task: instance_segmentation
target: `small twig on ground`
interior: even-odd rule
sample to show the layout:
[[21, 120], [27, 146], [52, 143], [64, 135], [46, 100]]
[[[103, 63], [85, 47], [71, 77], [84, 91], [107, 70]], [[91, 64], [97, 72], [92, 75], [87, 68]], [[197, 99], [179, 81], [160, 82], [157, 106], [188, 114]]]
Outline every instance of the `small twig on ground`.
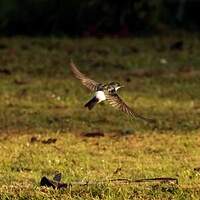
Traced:
[[53, 187], [54, 189], [56, 188], [58, 189], [71, 187], [74, 185], [95, 185], [109, 183], [124, 184], [130, 184], [139, 183], [152, 182], [167, 183], [171, 183], [178, 184], [178, 179], [176, 178], [167, 177], [163, 177], [144, 179], [138, 179], [134, 180], [125, 178], [113, 179], [108, 180], [92, 181], [75, 181], [66, 183], [62, 183], [57, 181], [51, 180], [46, 177], [42, 177], [40, 184], [40, 186]]
[[135, 182], [165, 182], [166, 184], [166, 182], [170, 183], [174, 183], [178, 184], [178, 179], [177, 178], [165, 177], [161, 177], [157, 178], [143, 179], [135, 180]]

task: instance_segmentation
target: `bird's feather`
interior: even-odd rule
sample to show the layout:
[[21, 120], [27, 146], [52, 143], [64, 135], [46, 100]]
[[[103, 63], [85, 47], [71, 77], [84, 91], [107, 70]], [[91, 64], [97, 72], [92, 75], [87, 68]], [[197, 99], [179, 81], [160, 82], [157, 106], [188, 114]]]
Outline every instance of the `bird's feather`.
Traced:
[[97, 82], [87, 77], [77, 69], [76, 65], [72, 62], [74, 61], [71, 61], [70, 66], [71, 70], [76, 78], [80, 80], [84, 86], [85, 86], [92, 91], [96, 91], [98, 87], [100, 84]]
[[118, 93], [114, 92], [110, 94], [108, 94], [107, 93], [106, 98], [110, 105], [124, 112], [130, 116], [133, 117], [139, 118], [146, 121], [151, 122], [155, 122], [155, 119], [150, 119], [142, 116], [129, 107], [117, 94]]

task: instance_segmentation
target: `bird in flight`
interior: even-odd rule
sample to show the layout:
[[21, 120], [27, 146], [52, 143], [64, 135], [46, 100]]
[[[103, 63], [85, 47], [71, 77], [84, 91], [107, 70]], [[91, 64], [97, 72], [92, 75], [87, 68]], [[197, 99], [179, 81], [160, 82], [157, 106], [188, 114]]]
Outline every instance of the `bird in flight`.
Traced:
[[116, 108], [129, 115], [129, 116], [139, 118], [148, 122], [155, 122], [155, 120], [144, 117], [137, 113], [132, 109], [118, 96], [117, 91], [119, 88], [124, 87], [117, 82], [111, 82], [107, 84], [105, 84], [99, 83], [89, 78], [85, 75], [79, 71], [75, 64], [74, 64], [72, 60], [71, 60], [70, 64], [70, 68], [75, 77], [80, 80], [82, 84], [95, 93], [94, 97], [85, 104], [85, 107], [91, 110], [96, 104], [101, 102], [107, 100], [109, 104], [115, 108]]

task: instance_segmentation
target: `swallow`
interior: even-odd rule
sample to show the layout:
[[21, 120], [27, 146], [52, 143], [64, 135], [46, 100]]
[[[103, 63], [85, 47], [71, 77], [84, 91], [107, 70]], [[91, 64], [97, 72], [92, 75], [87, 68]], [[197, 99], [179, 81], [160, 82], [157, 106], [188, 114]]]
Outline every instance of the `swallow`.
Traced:
[[75, 77], [81, 81], [81, 83], [91, 91], [95, 93], [92, 99], [87, 102], [84, 106], [90, 110], [97, 104], [101, 102], [106, 101], [112, 106], [117, 109], [129, 115], [130, 117], [139, 118], [145, 121], [150, 122], [155, 122], [155, 119], [153, 119], [147, 118], [142, 116], [136, 112], [131, 108], [118, 96], [117, 91], [124, 86], [117, 82], [111, 82], [107, 84], [99, 83], [87, 77], [86, 75], [79, 71], [73, 61], [71, 61], [70, 64], [70, 68]]

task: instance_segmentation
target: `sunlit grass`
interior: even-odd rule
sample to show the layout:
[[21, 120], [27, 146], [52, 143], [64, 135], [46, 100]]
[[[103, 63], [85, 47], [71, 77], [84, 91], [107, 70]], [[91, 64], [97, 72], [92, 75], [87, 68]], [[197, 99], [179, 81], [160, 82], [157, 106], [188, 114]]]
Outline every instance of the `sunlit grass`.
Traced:
[[[24, 198], [27, 194], [34, 199], [38, 196], [45, 196], [52, 199], [52, 195], [68, 198], [82, 196], [82, 198], [92, 198], [91, 193], [97, 190], [96, 196], [92, 196], [98, 199], [98, 196], [103, 194], [110, 190], [111, 196], [115, 196], [116, 191], [121, 191], [117, 198], [120, 199], [124, 196], [132, 195], [133, 197], [150, 198], [156, 198], [156, 194], [161, 199], [166, 195], [167, 198], [176, 197], [181, 199], [183, 194], [189, 198], [193, 195], [198, 197], [200, 191], [196, 189], [196, 194], [192, 194], [194, 189], [199, 186], [199, 173], [193, 170], [199, 166], [199, 142], [200, 140], [199, 133], [195, 132], [185, 135], [181, 135], [181, 133], [168, 133], [159, 135], [157, 132], [143, 134], [139, 133], [133, 135], [123, 136], [115, 136], [109, 134], [102, 138], [87, 138], [72, 134], [51, 133], [43, 134], [16, 135], [14, 132], [11, 136], [1, 135], [1, 151], [0, 166], [1, 172], [0, 176], [1, 180], [1, 197], [3, 198], [8, 195], [11, 199], [20, 197], [20, 195]], [[63, 182], [69, 182], [77, 180], [103, 181], [116, 178], [127, 178], [132, 179], [162, 177], [175, 177], [179, 179], [179, 186], [162, 184], [151, 194], [149, 192], [153, 190], [156, 184], [137, 184], [122, 186], [110, 184], [103, 184], [100, 190], [98, 186], [80, 186], [80, 188], [74, 187], [71, 190], [67, 189], [61, 193], [57, 191], [39, 189], [39, 183], [42, 176], [47, 176], [51, 178], [58, 171], [63, 173]], [[50, 137], [57, 138], [56, 144], [44, 144], [40, 142]], [[172, 187], [176, 195], [172, 192], [162, 192], [162, 187], [170, 189]], [[34, 135], [41, 141], [36, 142], [31, 142], [31, 137]], [[140, 195], [134, 193], [136, 187]], [[185, 187], [192, 189], [185, 191]], [[15, 192], [12, 191], [16, 188]]]

